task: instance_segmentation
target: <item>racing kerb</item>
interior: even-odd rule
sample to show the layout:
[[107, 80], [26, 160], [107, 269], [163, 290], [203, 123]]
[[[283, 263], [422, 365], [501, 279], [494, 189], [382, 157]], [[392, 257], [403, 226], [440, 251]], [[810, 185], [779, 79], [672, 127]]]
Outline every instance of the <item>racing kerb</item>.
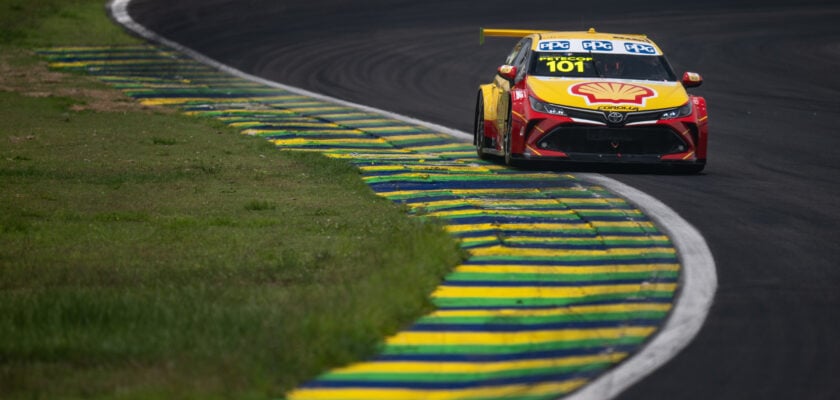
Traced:
[[343, 105], [318, 100], [225, 75], [177, 54], [146, 46], [115, 49], [83, 48], [44, 50], [54, 68], [83, 70], [95, 74], [146, 104], [172, 106], [194, 115], [217, 118], [247, 134], [264, 136], [285, 150], [321, 152], [330, 157], [343, 158], [359, 167], [367, 184], [378, 194], [404, 204], [418, 217], [441, 219], [470, 255], [431, 296], [439, 309], [393, 337], [387, 339], [378, 358], [325, 374], [289, 394], [289, 398], [554, 398], [572, 392], [636, 352], [655, 333], [671, 309], [681, 269], [673, 245], [643, 213], [625, 201], [600, 187], [568, 175], [517, 171], [478, 161], [469, 145], [438, 132]]

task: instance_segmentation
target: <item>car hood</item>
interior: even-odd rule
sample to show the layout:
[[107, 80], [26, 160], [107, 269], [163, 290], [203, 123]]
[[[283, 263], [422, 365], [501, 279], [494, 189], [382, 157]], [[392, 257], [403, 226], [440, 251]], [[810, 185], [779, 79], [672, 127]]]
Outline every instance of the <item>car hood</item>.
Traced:
[[529, 76], [527, 82], [530, 92], [539, 99], [545, 102], [571, 107], [598, 110], [632, 111], [653, 110], [671, 108], [682, 106], [689, 100], [688, 95], [681, 83], [677, 82], [663, 82], [611, 79], [585, 78], [564, 78]]

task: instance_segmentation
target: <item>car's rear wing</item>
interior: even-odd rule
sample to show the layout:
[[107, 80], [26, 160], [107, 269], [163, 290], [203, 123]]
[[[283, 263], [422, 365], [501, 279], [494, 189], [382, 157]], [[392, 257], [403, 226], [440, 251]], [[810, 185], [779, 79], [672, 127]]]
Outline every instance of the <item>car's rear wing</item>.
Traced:
[[480, 44], [484, 44], [484, 38], [488, 36], [495, 37], [517, 37], [521, 38], [532, 34], [547, 33], [552, 31], [544, 30], [531, 30], [509, 29], [480, 28]]
[[[485, 37], [512, 37], [521, 38], [533, 34], [543, 34], [556, 32], [557, 31], [545, 30], [532, 30], [510, 29], [480, 28], [480, 44], [483, 44]], [[634, 37], [640, 39], [646, 39], [647, 36], [643, 34], [622, 34], [622, 36], [628, 37]], [[588, 28], [590, 29], [584, 33], [594, 34], [599, 33], [593, 28]], [[571, 33], [579, 34], [585, 32], [566, 32]], [[610, 33], [605, 35], [611, 35]]]

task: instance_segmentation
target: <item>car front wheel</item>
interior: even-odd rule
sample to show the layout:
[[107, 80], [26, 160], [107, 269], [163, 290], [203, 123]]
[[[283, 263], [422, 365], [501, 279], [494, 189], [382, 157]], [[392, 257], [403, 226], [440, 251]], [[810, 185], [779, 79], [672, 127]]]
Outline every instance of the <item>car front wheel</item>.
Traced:
[[516, 166], [517, 164], [516, 160], [513, 157], [511, 148], [512, 134], [511, 128], [512, 126], [512, 113], [509, 105], [508, 109], [503, 132], [504, 137], [503, 139], [504, 161], [506, 165], [511, 166]]

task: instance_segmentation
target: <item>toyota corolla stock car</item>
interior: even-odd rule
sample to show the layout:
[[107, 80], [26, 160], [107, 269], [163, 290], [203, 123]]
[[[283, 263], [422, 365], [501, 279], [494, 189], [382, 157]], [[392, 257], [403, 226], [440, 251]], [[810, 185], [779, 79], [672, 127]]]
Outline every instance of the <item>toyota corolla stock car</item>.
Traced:
[[502, 157], [508, 165], [528, 160], [567, 161], [577, 163], [612, 163], [668, 165], [681, 172], [699, 173], [706, 164], [708, 125], [705, 98], [688, 94], [685, 89], [702, 85], [701, 75], [687, 71], [678, 79], [659, 47], [644, 35], [599, 33], [592, 29], [580, 32], [561, 32], [500, 29], [482, 29], [482, 42], [485, 36], [522, 37], [499, 68], [492, 83], [480, 86], [475, 114], [474, 143], [480, 158]]

